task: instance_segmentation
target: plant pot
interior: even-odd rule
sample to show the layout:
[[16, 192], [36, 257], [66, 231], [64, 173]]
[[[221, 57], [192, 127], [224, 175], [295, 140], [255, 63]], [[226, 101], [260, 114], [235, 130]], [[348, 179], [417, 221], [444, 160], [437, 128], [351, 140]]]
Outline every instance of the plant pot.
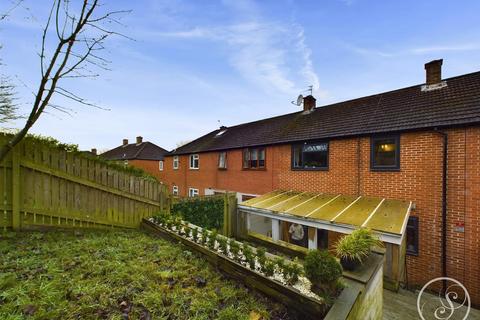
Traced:
[[341, 259], [340, 257], [340, 262], [344, 270], [349, 271], [353, 271], [359, 267], [361, 263], [359, 260], [346, 257], [342, 257]]

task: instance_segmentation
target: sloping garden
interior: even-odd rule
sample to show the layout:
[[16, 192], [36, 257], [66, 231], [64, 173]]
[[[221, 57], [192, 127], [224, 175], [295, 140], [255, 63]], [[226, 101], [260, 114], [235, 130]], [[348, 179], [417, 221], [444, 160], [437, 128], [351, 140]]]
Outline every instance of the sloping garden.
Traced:
[[231, 319], [289, 319], [284, 307], [249, 290], [239, 283], [225, 278], [219, 273], [202, 257], [186, 250], [182, 245], [169, 243], [138, 231], [107, 230], [95, 231], [73, 231], [0, 233], [0, 318], [5, 320], [22, 319]]

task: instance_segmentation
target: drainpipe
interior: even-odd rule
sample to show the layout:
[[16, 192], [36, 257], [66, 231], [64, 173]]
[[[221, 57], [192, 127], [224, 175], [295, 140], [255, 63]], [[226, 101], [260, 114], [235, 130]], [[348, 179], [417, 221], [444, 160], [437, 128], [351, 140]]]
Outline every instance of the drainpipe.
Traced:
[[[443, 152], [442, 185], [442, 277], [447, 277], [447, 165], [448, 143], [448, 134], [435, 128], [435, 132], [439, 134], [443, 137]], [[442, 293], [445, 294], [447, 287], [447, 281], [443, 279], [442, 289]]]

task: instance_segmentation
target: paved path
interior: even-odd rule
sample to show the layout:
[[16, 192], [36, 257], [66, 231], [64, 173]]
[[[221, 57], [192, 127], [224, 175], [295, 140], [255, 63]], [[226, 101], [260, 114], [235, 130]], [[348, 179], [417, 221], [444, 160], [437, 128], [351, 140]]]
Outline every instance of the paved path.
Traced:
[[[383, 320], [407, 320], [411, 319], [415, 320], [420, 318], [417, 311], [417, 294], [410, 291], [401, 290], [397, 293], [388, 290], [384, 290]], [[465, 309], [461, 308], [448, 320], [462, 320], [465, 314]], [[475, 309], [471, 309], [468, 320], [480, 320], [480, 311]], [[432, 316], [425, 320], [435, 319], [432, 311]], [[455, 315], [459, 315], [456, 318]]]

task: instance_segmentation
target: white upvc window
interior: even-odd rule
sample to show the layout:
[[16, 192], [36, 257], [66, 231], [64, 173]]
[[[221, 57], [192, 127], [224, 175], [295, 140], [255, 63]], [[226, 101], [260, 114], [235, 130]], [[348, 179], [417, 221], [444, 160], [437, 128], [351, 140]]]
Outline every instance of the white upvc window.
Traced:
[[199, 169], [199, 155], [197, 154], [193, 154], [189, 156], [190, 162], [190, 169]]
[[226, 169], [227, 167], [227, 153], [225, 152], [220, 152], [219, 155], [218, 168], [221, 169]]
[[195, 197], [199, 196], [199, 190], [194, 188], [189, 188], [189, 197]]
[[178, 169], [179, 167], [179, 158], [178, 156], [174, 156], [173, 159], [173, 169]]
[[163, 171], [164, 169], [164, 162], [165, 161], [161, 160], [159, 162], [159, 171]]
[[178, 196], [179, 192], [178, 186], [174, 185], [172, 189], [172, 193], [174, 196]]

